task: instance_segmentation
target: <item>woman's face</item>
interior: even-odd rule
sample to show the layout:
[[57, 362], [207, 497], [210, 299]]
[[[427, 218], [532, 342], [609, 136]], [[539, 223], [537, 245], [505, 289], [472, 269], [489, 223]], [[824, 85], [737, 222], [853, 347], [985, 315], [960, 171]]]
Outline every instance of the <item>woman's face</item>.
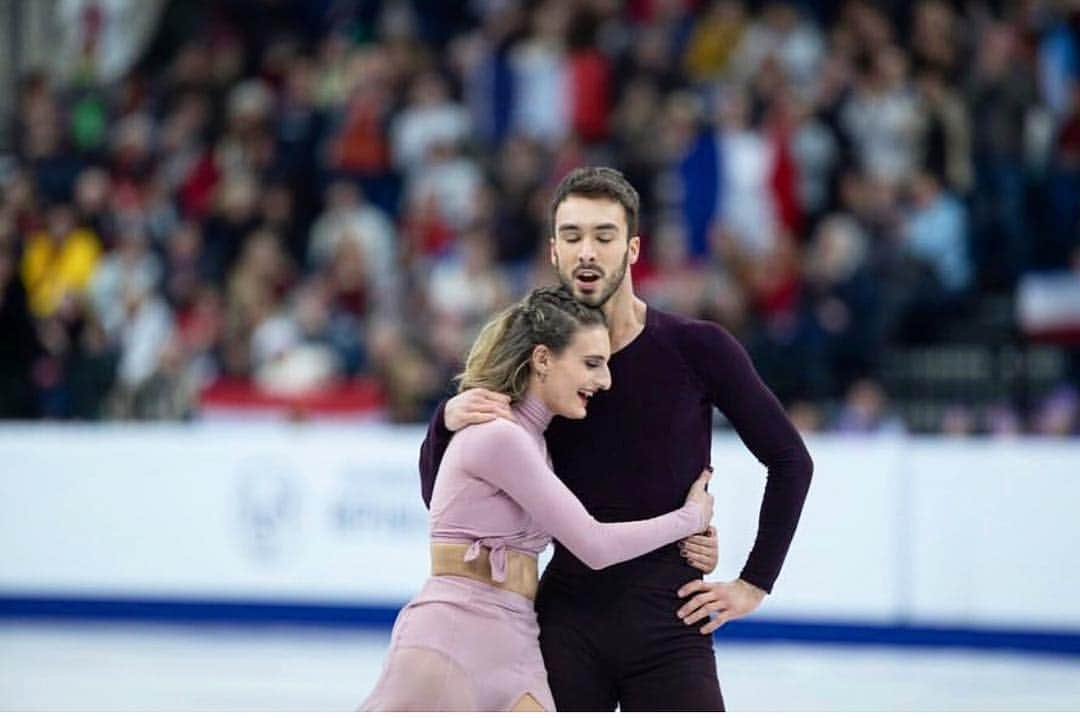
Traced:
[[534, 371], [545, 375], [544, 380], [537, 383], [540, 397], [553, 413], [572, 419], [583, 419], [586, 415], [589, 398], [598, 391], [610, 388], [611, 380], [608, 364], [610, 356], [610, 343], [607, 328], [599, 324], [579, 328], [574, 334], [568, 346], [558, 355], [548, 353], [534, 362]]

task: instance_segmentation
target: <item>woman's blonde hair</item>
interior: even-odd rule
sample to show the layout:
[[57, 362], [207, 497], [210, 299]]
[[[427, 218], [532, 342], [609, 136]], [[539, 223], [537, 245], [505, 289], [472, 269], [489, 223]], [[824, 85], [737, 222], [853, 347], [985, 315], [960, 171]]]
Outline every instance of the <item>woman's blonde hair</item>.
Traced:
[[598, 308], [588, 306], [574, 298], [570, 291], [561, 286], [550, 286], [534, 290], [521, 301], [503, 310], [484, 326], [471, 348], [462, 373], [456, 377], [459, 391], [475, 388], [483, 388], [509, 395], [512, 401], [520, 400], [526, 391], [531, 371], [530, 360], [534, 347], [544, 345], [557, 355], [571, 342], [574, 332], [581, 326], [606, 326], [606, 319]]

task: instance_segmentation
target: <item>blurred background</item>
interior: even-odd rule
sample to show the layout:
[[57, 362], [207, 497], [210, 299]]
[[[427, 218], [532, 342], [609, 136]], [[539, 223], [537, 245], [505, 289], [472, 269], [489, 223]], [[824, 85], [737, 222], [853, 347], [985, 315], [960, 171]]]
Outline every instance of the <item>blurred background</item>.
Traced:
[[[703, 0], [0, 0], [0, 419], [0, 709], [353, 709], [375, 682], [395, 612], [427, 575], [426, 521], [414, 466], [424, 427], [486, 317], [533, 286], [554, 280], [547, 259], [549, 194], [567, 170], [590, 163], [619, 167], [642, 195], [642, 259], [633, 269], [636, 293], [655, 307], [720, 323], [739, 338], [806, 438], [817, 465], [814, 487], [777, 592], [758, 615], [718, 633], [718, 668], [732, 709], [1080, 709], [1080, 296], [1080, 4], [1072, 0], [765, 1]], [[713, 464], [722, 472], [720, 579], [736, 575], [753, 538], [764, 475], [717, 413]]]

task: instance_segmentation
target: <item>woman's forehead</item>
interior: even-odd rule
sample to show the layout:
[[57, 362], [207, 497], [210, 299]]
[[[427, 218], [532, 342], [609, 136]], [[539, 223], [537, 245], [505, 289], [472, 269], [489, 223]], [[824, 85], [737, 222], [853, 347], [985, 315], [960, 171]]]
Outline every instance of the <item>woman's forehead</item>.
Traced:
[[572, 343], [575, 347], [585, 353], [601, 353], [606, 354], [610, 346], [610, 341], [607, 328], [600, 324], [595, 324], [584, 326], [575, 332]]

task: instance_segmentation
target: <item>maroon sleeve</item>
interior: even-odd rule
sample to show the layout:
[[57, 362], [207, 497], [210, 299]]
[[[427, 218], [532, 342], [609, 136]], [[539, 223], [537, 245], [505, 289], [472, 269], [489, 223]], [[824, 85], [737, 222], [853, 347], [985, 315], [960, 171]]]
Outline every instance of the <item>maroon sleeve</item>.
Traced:
[[446, 399], [437, 408], [428, 427], [427, 434], [420, 450], [419, 459], [419, 470], [421, 482], [421, 493], [425, 506], [430, 507], [431, 499], [438, 470], [453, 433], [446, 428], [444, 414]]
[[813, 470], [812, 460], [797, 430], [791, 423], [778, 400], [762, 381], [742, 346], [725, 330], [716, 324], [694, 321], [681, 332], [683, 355], [701, 381], [710, 400], [727, 418], [745, 445], [767, 469], [767, 481], [759, 516], [757, 537], [739, 577], [770, 593], [779, 574], [794, 535], [808, 491]]

